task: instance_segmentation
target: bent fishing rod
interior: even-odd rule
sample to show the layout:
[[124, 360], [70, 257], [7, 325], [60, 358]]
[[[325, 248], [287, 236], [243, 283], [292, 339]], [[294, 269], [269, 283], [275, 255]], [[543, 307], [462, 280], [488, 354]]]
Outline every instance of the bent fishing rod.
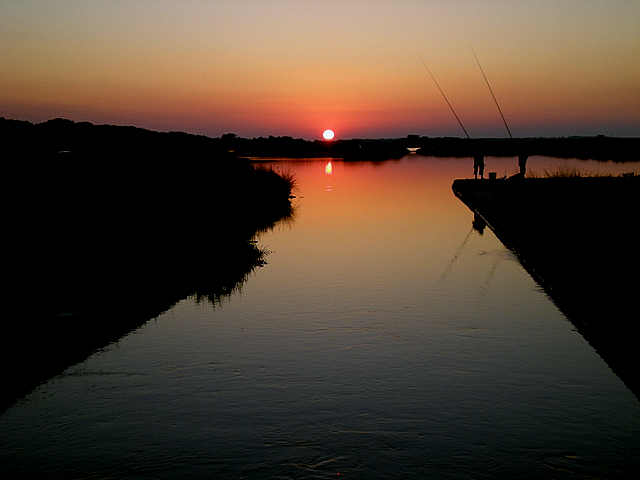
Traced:
[[420, 58], [425, 67], [448, 105], [464, 132], [467, 138], [470, 139], [470, 137], [458, 116], [438, 83], [431, 71], [422, 57], [416, 49], [416, 52]]
[[501, 109], [499, 105], [496, 97], [490, 85], [486, 75], [473, 48], [471, 48], [477, 63], [481, 71], [487, 85], [490, 91], [496, 105], [511, 139], [513, 139], [511, 132]]

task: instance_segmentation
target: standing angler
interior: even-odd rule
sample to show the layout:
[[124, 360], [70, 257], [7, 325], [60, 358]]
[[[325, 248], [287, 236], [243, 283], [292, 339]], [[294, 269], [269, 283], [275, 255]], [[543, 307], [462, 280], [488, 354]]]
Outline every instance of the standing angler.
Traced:
[[474, 157], [474, 173], [475, 179], [477, 179], [479, 174], [481, 179], [483, 179], [485, 163], [484, 162], [484, 156], [481, 152], [477, 152]]

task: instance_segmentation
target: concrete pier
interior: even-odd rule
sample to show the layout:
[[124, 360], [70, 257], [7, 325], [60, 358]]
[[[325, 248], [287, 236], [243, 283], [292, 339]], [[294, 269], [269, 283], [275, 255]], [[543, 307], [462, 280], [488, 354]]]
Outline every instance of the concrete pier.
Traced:
[[640, 319], [638, 297], [639, 291], [640, 253], [638, 249], [638, 208], [640, 204], [640, 177], [514, 178], [503, 180], [455, 180], [452, 186], [454, 192], [474, 213], [482, 218], [504, 244], [516, 254], [525, 268], [545, 290], [561, 310], [631, 390], [640, 398], [640, 379], [636, 367]]

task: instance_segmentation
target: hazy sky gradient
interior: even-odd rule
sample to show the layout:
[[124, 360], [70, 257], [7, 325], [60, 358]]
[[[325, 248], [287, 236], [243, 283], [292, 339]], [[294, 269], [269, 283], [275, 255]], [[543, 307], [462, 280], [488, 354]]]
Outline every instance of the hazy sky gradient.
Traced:
[[0, 0], [0, 116], [40, 122], [56, 116], [90, 122], [134, 125], [159, 130], [178, 130], [217, 136], [231, 131], [245, 137], [280, 135], [315, 139], [327, 128], [335, 129], [337, 138], [465, 135], [417, 54], [424, 58], [471, 136], [507, 137], [507, 132], [474, 57], [472, 47], [479, 58], [514, 136], [552, 136], [591, 135], [640, 136], [640, 0], [418, 1], [299, 0], [293, 1], [223, 0], [217, 1], [99, 0]]

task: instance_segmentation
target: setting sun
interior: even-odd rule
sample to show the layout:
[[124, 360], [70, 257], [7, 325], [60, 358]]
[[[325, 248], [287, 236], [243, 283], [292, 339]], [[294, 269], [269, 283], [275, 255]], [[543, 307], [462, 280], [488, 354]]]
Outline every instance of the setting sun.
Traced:
[[326, 140], [330, 140], [334, 138], [334, 133], [332, 130], [328, 129], [323, 132], [323, 138]]

